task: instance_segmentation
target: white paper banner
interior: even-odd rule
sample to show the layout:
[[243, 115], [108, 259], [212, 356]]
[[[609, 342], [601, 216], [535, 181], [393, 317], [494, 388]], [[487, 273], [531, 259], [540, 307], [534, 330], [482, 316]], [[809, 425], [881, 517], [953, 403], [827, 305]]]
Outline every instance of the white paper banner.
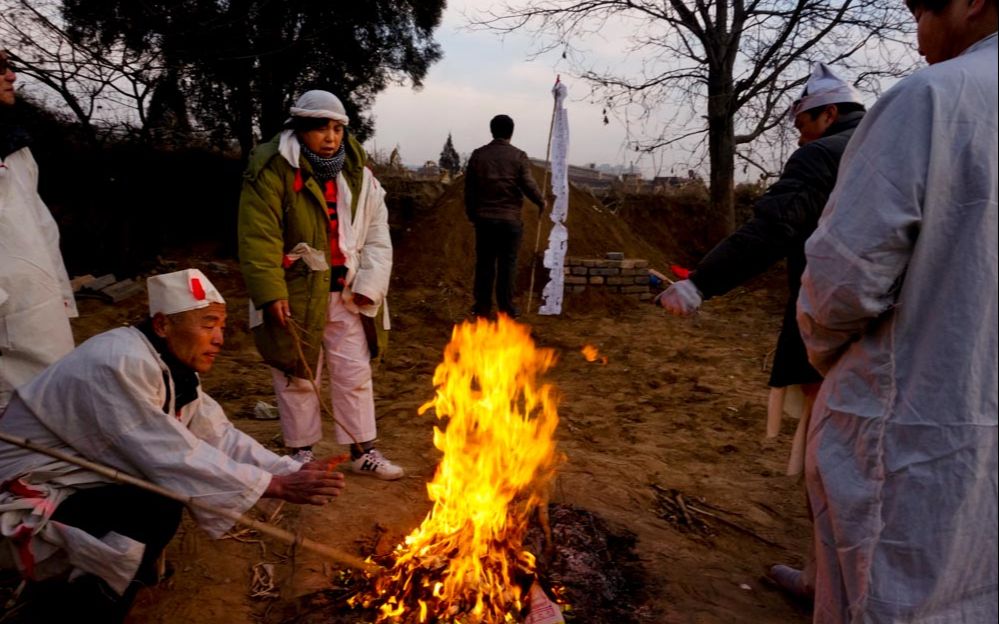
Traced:
[[552, 90], [555, 101], [555, 108], [551, 144], [551, 190], [555, 200], [550, 216], [553, 226], [548, 238], [549, 244], [543, 256], [543, 266], [550, 270], [550, 277], [542, 292], [542, 302], [537, 313], [544, 315], [556, 315], [561, 314], [564, 291], [564, 268], [568, 237], [568, 233], [565, 223], [568, 211], [568, 168], [569, 126], [564, 102], [567, 95], [567, 87], [558, 80]]

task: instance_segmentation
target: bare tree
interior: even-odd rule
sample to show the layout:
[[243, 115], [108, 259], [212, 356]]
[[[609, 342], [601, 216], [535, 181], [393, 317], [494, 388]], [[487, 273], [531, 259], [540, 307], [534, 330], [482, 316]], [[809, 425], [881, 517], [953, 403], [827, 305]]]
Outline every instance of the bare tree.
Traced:
[[146, 127], [146, 115], [152, 89], [161, 70], [153, 56], [132, 51], [120, 42], [84, 45], [73, 41], [60, 22], [60, 3], [50, 0], [0, 0], [0, 36], [21, 74], [30, 77], [53, 92], [64, 102], [90, 139], [97, 140], [99, 129], [111, 130], [138, 123], [140, 131]]
[[[733, 193], [737, 152], [747, 167], [768, 170], [752, 152], [759, 140], [780, 124], [788, 105], [807, 79], [809, 61], [821, 61], [838, 66], [857, 76], [858, 86], [877, 91], [879, 77], [901, 75], [916, 64], [908, 43], [912, 19], [900, 0], [520, 0], [472, 19], [473, 25], [504, 33], [524, 30], [534, 34], [539, 54], [558, 50], [612, 107], [638, 106], [647, 119], [662, 120], [654, 132], [636, 142], [636, 149], [652, 151], [680, 143], [703, 148], [709, 161], [712, 209], [718, 213], [712, 237], [718, 238], [735, 228]], [[616, 29], [624, 31], [621, 53], [639, 61], [640, 70], [600, 69], [584, 63], [583, 45]]]

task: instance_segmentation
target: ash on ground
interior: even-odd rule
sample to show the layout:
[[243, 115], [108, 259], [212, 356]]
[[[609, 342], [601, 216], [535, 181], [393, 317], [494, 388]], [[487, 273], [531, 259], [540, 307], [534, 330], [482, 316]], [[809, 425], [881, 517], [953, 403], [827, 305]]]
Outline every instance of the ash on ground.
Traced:
[[[645, 603], [644, 573], [634, 550], [635, 536], [627, 531], [613, 532], [600, 517], [586, 510], [562, 504], [550, 504], [549, 520], [554, 548], [546, 551], [544, 533], [539, 523], [535, 522], [529, 530], [524, 546], [538, 557], [538, 580], [550, 596], [557, 596], [568, 624], [638, 624], [649, 621]], [[349, 597], [370, 589], [369, 581], [349, 571], [342, 571], [334, 577], [331, 588], [303, 596], [292, 603], [286, 603], [275, 610], [280, 614], [275, 621], [284, 624], [366, 624], [374, 621], [377, 615], [371, 610], [352, 609], [346, 604]]]
[[634, 551], [635, 535], [626, 531], [615, 532], [598, 516], [584, 509], [560, 504], [550, 504], [549, 517], [554, 548], [549, 557], [545, 551], [545, 539], [539, 524], [532, 526], [525, 541], [525, 547], [538, 556], [538, 575], [542, 585], [546, 590], [554, 588], [561, 602], [565, 602], [564, 615], [567, 622], [579, 623], [636, 624], [647, 620], [647, 610], [643, 607], [645, 600], [644, 572]]

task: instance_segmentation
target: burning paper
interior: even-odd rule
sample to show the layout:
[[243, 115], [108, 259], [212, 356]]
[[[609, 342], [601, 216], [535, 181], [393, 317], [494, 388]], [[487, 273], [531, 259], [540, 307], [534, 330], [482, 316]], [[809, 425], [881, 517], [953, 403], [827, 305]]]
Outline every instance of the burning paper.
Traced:
[[600, 354], [599, 350], [595, 346], [587, 344], [582, 347], [581, 352], [586, 360], [586, 361], [591, 362], [601, 361], [605, 366], [608, 362], [608, 358]]
[[547, 500], [547, 487], [558, 459], [553, 438], [558, 420], [553, 386], [541, 382], [541, 376], [556, 362], [553, 350], [535, 348], [527, 328], [503, 316], [496, 323], [481, 319], [455, 327], [441, 363], [433, 376], [437, 397], [420, 408], [421, 414], [432, 408], [443, 425], [434, 429], [434, 444], [444, 455], [427, 489], [434, 506], [421, 525], [396, 548], [394, 566], [375, 582], [374, 590], [353, 600], [354, 604], [379, 609], [378, 622], [470, 622], [483, 623], [518, 622], [529, 600], [528, 593], [535, 571], [535, 556], [521, 548], [532, 512]]

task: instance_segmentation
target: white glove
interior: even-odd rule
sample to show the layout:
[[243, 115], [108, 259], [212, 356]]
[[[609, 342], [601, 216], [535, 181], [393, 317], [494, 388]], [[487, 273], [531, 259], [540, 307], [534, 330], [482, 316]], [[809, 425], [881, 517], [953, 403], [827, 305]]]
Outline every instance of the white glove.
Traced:
[[689, 316], [696, 312], [703, 300], [702, 294], [690, 280], [682, 280], [673, 284], [666, 290], [657, 295], [654, 302], [662, 307], [671, 314], [679, 316]]

